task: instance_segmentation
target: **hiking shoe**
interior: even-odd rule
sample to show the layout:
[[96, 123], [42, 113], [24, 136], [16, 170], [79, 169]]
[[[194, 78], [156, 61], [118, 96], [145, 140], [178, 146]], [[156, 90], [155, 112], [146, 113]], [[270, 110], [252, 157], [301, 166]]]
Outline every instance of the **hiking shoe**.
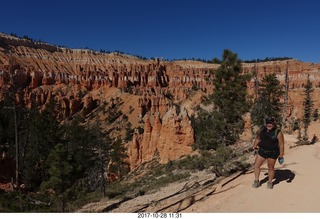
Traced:
[[272, 182], [268, 182], [267, 185], [268, 190], [269, 189], [273, 189], [273, 183]]
[[261, 185], [260, 184], [259, 180], [254, 180], [254, 182], [252, 186], [253, 188], [257, 188]]

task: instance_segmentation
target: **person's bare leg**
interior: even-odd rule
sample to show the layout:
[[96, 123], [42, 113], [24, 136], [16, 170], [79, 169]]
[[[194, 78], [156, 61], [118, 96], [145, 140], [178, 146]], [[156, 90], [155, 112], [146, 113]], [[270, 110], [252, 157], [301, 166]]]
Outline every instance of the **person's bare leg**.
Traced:
[[274, 178], [275, 173], [275, 169], [274, 169], [276, 161], [276, 159], [269, 158], [267, 159], [268, 165], [268, 182], [272, 182]]
[[254, 170], [255, 180], [259, 180], [260, 173], [261, 171], [261, 167], [263, 163], [266, 159], [262, 157], [258, 154], [257, 153], [255, 161]]

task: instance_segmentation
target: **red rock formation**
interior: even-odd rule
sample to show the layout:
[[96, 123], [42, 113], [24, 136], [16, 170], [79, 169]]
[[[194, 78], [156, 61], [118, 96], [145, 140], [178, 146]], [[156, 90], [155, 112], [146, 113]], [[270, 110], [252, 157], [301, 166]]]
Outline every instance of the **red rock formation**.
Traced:
[[171, 160], [174, 160], [184, 155], [190, 154], [192, 150], [192, 145], [194, 142], [194, 131], [186, 111], [182, 111], [178, 116], [175, 107], [174, 107], [169, 109], [169, 110], [163, 117], [162, 122], [162, 126], [157, 146], [159, 152], [160, 158], [160, 163], [166, 163]]
[[140, 147], [142, 139], [142, 135], [139, 134], [138, 130], [135, 130], [134, 134], [133, 135], [133, 139], [131, 143], [129, 145], [128, 151], [129, 155], [129, 159], [128, 160], [130, 164], [130, 168], [133, 169], [138, 166], [138, 165], [142, 163], [141, 147]]
[[[26, 106], [40, 109], [53, 98], [57, 101], [57, 109], [60, 113], [59, 118], [66, 118], [83, 110], [86, 114], [91, 112], [99, 103], [104, 101], [104, 95], [96, 95], [114, 88], [139, 96], [138, 104], [141, 118], [148, 114], [152, 118], [156, 115], [154, 119], [145, 118], [145, 131], [143, 135], [135, 134], [130, 149], [132, 167], [153, 158], [154, 154], [158, 153], [162, 163], [186, 154], [190, 153], [193, 140], [193, 131], [188, 119], [184, 110], [179, 116], [170, 107], [174, 103], [185, 101], [193, 88], [202, 89], [208, 93], [212, 93], [214, 89], [211, 79], [210, 70], [218, 68], [219, 65], [192, 61], [180, 61], [170, 62], [158, 60], [142, 60], [136, 57], [115, 53], [108, 54], [87, 50], [62, 48], [42, 43], [35, 43], [25, 39], [21, 39], [0, 33], [0, 101], [6, 94], [2, 91], [10, 89], [10, 76], [9, 72], [14, 73], [16, 85], [20, 88], [16, 95], [17, 102]], [[320, 108], [320, 103], [317, 99], [320, 91], [320, 64], [306, 63], [295, 60], [273, 61], [249, 64], [243, 62], [243, 73], [257, 72], [259, 80], [266, 74], [276, 73], [281, 83], [285, 83], [285, 72], [288, 71], [289, 77], [289, 98], [287, 110], [288, 121], [301, 118], [303, 106], [303, 89], [309, 75], [314, 87], [313, 98], [316, 108]], [[253, 93], [254, 85], [253, 79], [249, 84], [249, 92]], [[193, 110], [187, 107], [188, 112]]]
[[150, 145], [149, 143], [151, 138], [152, 132], [152, 127], [150, 122], [150, 118], [149, 113], [146, 117], [144, 125], [144, 132], [142, 140], [139, 151], [141, 151], [141, 162], [148, 160], [148, 161], [152, 159], [155, 151], [153, 145]]
[[[310, 75], [310, 79], [312, 83], [314, 88], [314, 92], [312, 93], [315, 106], [313, 107], [320, 109], [320, 103], [317, 99], [320, 91], [319, 89], [320, 85], [320, 64], [306, 63], [301, 62], [296, 60], [288, 60], [284, 61], [274, 61], [266, 62], [251, 64], [243, 64], [243, 72], [247, 73], [252, 72], [257, 72], [260, 81], [264, 75], [267, 74], [275, 73], [280, 82], [284, 85], [285, 83], [285, 73], [288, 72], [288, 81], [289, 87], [288, 100], [287, 115], [288, 117], [301, 118], [303, 111], [303, 99], [304, 101], [303, 89], [307, 81], [308, 74]], [[252, 80], [250, 84], [250, 91], [252, 94], [254, 87], [254, 81]]]
[[[187, 93], [194, 85], [211, 86], [204, 77], [208, 77], [209, 71], [214, 65], [194, 63], [193, 69], [186, 68], [178, 62], [174, 63], [166, 62], [141, 60], [135, 57], [118, 54], [117, 53], [109, 54], [100, 53], [87, 50], [75, 50], [62, 48], [52, 47], [46, 44], [37, 44], [0, 33], [0, 37], [5, 46], [0, 52], [0, 72], [0, 87], [4, 86], [9, 83], [9, 63], [19, 63], [18, 74], [19, 84], [24, 90], [24, 102], [29, 107], [40, 107], [48, 101], [48, 94], [50, 93], [49, 98], [55, 98], [63, 111], [62, 115], [67, 118], [69, 110], [72, 115], [81, 110], [82, 103], [86, 109], [88, 104], [90, 105], [88, 112], [92, 109], [90, 103], [99, 101], [97, 100], [83, 99], [79, 105], [79, 100], [62, 98], [60, 93], [53, 91], [54, 85], [75, 86], [79, 85], [89, 92], [102, 88], [115, 87], [127, 91], [131, 90], [137, 95], [143, 95], [140, 100], [141, 110], [141, 117], [150, 110], [152, 113], [159, 112], [164, 115], [168, 108], [170, 101], [185, 99]], [[40, 90], [36, 88], [47, 86], [44, 90]], [[173, 100], [168, 99], [169, 95], [173, 97]], [[11, 56], [6, 55], [10, 51]], [[35, 100], [31, 101], [32, 96]], [[68, 95], [65, 92], [63, 96]]]
[[174, 160], [180, 157], [191, 153], [192, 149], [192, 145], [194, 142], [194, 131], [188, 116], [186, 110], [183, 111], [178, 115], [175, 107], [171, 107], [163, 117], [161, 121], [159, 112], [154, 115], [154, 123], [152, 127], [149, 114], [146, 115], [144, 127], [144, 132], [141, 136], [136, 132], [134, 135], [132, 143], [129, 146], [129, 158], [130, 166], [132, 169], [142, 163], [147, 161], [151, 161], [156, 155], [159, 155], [159, 163], [166, 163], [171, 160]]

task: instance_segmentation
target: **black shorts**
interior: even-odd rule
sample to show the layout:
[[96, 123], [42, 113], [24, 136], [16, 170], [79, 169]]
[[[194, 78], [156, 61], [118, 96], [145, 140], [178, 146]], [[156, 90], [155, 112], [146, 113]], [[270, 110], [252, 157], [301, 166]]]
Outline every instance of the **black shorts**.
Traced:
[[266, 159], [267, 158], [277, 159], [280, 153], [280, 152], [279, 148], [272, 150], [268, 150], [260, 148], [259, 147], [258, 153], [260, 156]]

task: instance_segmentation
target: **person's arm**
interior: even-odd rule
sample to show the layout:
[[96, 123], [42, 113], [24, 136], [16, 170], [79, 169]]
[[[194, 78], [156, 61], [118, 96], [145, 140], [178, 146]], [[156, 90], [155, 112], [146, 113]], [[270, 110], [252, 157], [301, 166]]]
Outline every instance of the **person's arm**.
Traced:
[[280, 131], [278, 135], [278, 137], [280, 152], [279, 157], [283, 157], [284, 155], [284, 136], [282, 132]]
[[260, 141], [260, 130], [258, 130], [257, 133], [256, 137], [253, 144], [253, 149], [255, 150], [259, 148], [258, 145]]

